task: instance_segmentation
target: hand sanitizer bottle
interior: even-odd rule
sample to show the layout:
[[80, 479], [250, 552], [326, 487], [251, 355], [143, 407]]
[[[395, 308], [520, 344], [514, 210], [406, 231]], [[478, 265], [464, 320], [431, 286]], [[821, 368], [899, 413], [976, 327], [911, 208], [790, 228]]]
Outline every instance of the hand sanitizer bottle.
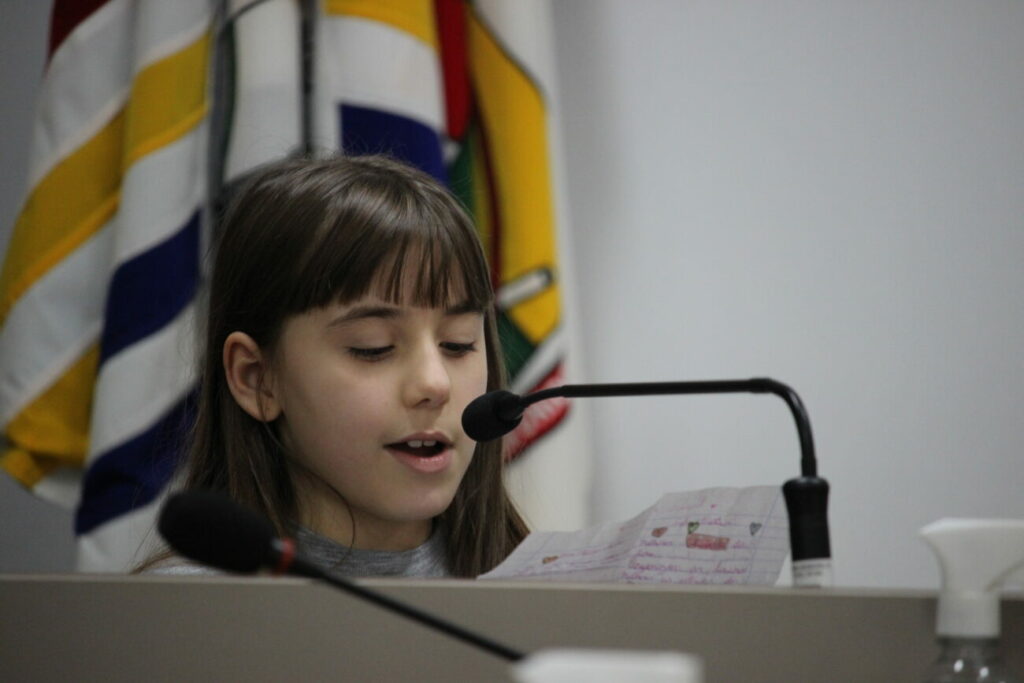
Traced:
[[942, 585], [938, 600], [936, 631], [942, 653], [928, 672], [926, 683], [1024, 683], [1021, 679], [1007, 671], [998, 655], [1000, 627], [999, 608], [999, 590], [1003, 581], [1024, 563], [1024, 520], [944, 519], [923, 527], [920, 533], [939, 559]]

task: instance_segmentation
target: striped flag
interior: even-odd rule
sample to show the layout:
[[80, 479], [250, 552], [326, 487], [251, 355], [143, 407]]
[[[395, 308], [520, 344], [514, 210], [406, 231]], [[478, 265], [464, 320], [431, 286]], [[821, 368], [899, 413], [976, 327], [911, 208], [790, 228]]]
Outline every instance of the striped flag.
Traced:
[[[49, 54], [30, 154], [29, 189], [12, 234], [0, 277], [0, 406], [5, 438], [2, 468], [39, 495], [76, 509], [75, 531], [80, 540], [81, 569], [124, 569], [150, 525], [146, 510], [154, 505], [176, 462], [178, 436], [186, 419], [193, 384], [192, 339], [202, 237], [206, 166], [207, 72], [212, 11], [209, 0], [144, 1], [56, 0], [53, 9]], [[110, 566], [112, 555], [126, 560], [121, 566]]]
[[[470, 207], [489, 257], [501, 309], [500, 329], [514, 390], [523, 392], [563, 382], [567, 349], [557, 231], [559, 214], [552, 159], [553, 142], [546, 0], [465, 3], [461, 0], [321, 0], [316, 12], [314, 98], [303, 112], [299, 4], [290, 0], [55, 0], [51, 25], [50, 50], [32, 143], [28, 191], [0, 271], [0, 410], [5, 440], [0, 466], [43, 498], [74, 508], [80, 570], [121, 571], [143, 558], [155, 511], [181, 451], [194, 388], [196, 302], [208, 226], [207, 199], [257, 165], [308, 147], [352, 153], [386, 152], [412, 162], [450, 185]], [[531, 523], [548, 529], [585, 524], [589, 469], [581, 423], [563, 401], [536, 405], [505, 445], [514, 480], [513, 492]]]

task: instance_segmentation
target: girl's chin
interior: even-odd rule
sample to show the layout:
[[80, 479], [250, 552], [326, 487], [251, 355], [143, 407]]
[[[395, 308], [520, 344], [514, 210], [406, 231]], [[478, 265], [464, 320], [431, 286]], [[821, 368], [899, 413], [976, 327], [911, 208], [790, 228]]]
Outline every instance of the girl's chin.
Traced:
[[406, 510], [404, 518], [412, 524], [425, 521], [431, 523], [449, 508], [454, 497], [454, 492], [447, 492], [435, 491], [429, 493], [417, 500], [413, 507]]

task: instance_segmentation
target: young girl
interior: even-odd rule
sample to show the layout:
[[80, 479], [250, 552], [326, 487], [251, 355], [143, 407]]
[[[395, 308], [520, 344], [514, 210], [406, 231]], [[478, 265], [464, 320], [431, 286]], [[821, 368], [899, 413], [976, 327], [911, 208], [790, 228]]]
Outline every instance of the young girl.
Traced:
[[[296, 537], [302, 551], [341, 573], [476, 576], [500, 563], [528, 533], [504, 490], [499, 441], [477, 445], [462, 432], [461, 413], [470, 400], [503, 384], [489, 271], [470, 219], [449, 192], [427, 175], [384, 157], [283, 161], [260, 169], [239, 194], [226, 214], [212, 275], [198, 416], [185, 468], [185, 488], [220, 491], [270, 519], [280, 534]], [[190, 569], [166, 557], [148, 565], [170, 571]]]

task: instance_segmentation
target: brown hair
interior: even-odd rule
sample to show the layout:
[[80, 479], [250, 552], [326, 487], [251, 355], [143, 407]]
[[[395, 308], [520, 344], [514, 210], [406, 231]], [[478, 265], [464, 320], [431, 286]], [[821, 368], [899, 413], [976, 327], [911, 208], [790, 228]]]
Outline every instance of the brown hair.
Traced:
[[[285, 321], [291, 316], [334, 303], [348, 303], [368, 294], [374, 283], [384, 283], [383, 298], [398, 304], [405, 277], [414, 277], [413, 305], [446, 308], [454, 286], [473, 306], [485, 311], [485, 341], [489, 391], [502, 387], [505, 375], [497, 336], [493, 293], [486, 261], [470, 219], [454, 197], [430, 176], [382, 156], [286, 160], [261, 167], [238, 193], [227, 210], [212, 275], [197, 420], [186, 465], [185, 488], [222, 491], [237, 502], [267, 516], [281, 534], [286, 532], [298, 513], [294, 477], [272, 429], [243, 411], [227, 388], [221, 350], [229, 333], [243, 330], [272, 355]], [[525, 536], [528, 530], [504, 490], [500, 440], [477, 445], [471, 464], [449, 508], [439, 516], [446, 536], [449, 569], [455, 576], [475, 576], [496, 566]], [[419, 272], [407, 274], [402, 270], [413, 261]]]

